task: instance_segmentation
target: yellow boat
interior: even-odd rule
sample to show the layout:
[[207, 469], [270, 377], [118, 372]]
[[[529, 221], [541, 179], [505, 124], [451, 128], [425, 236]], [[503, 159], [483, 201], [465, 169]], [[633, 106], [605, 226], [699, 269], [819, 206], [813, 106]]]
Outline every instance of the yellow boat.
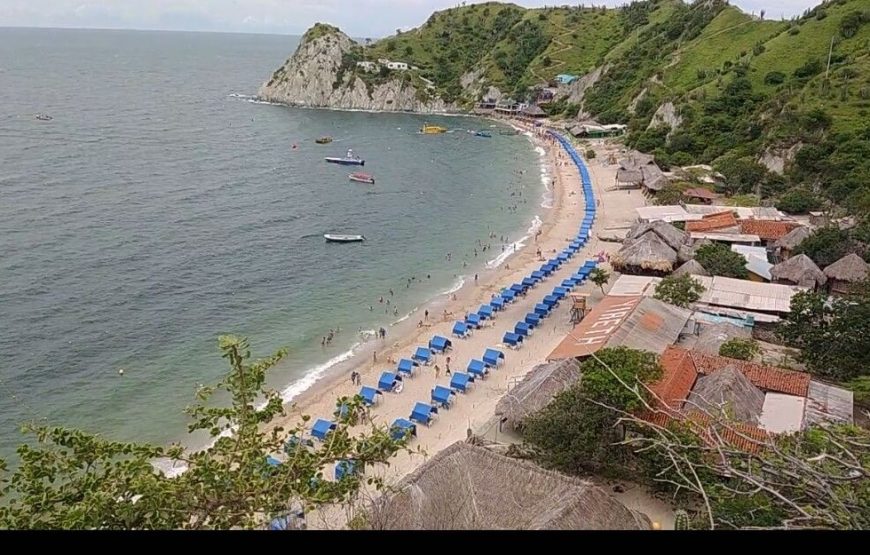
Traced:
[[420, 132], [424, 134], [436, 134], [448, 132], [446, 128], [435, 125], [431, 125], [426, 122], [421, 129]]

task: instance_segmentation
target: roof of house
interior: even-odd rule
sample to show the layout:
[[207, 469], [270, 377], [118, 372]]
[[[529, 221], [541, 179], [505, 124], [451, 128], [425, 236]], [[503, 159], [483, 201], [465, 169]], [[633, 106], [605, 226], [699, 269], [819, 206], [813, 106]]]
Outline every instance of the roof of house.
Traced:
[[625, 243], [627, 244], [641, 237], [649, 232], [656, 234], [669, 246], [675, 251], [687, 243], [688, 235], [683, 231], [677, 228], [671, 224], [663, 221], [653, 221], [648, 223], [644, 222], [636, 223], [631, 227], [626, 236]]
[[704, 240], [737, 243], [757, 243], [761, 241], [761, 239], [758, 235], [731, 233], [691, 232], [690, 237], [693, 241]]
[[580, 364], [574, 359], [564, 359], [535, 366], [519, 383], [508, 391], [498, 402], [495, 409], [495, 415], [499, 416], [507, 425], [514, 429], [519, 428], [526, 417], [540, 410], [550, 403], [557, 394], [569, 388], [580, 380]]
[[775, 242], [776, 247], [792, 250], [796, 248], [807, 238], [812, 234], [808, 227], [800, 226], [792, 230]]
[[698, 375], [689, 355], [689, 351], [673, 349], [666, 349], [660, 358], [660, 365], [662, 369], [662, 375], [660, 379], [648, 386], [651, 392], [656, 396], [659, 406], [663, 405], [672, 410], [679, 410], [687, 398], [696, 380]]
[[765, 400], [765, 394], [750, 382], [746, 375], [733, 365], [730, 365], [712, 374], [700, 376], [686, 401], [686, 406], [704, 411], [710, 414], [728, 418], [735, 421], [753, 424], [759, 424]]
[[685, 222], [685, 230], [688, 232], [704, 232], [733, 227], [738, 225], [737, 219], [732, 211], [728, 210], [721, 212], [703, 216], [701, 220]]
[[858, 282], [865, 280], [867, 278], [870, 267], [859, 255], [853, 253], [843, 257], [825, 268], [824, 273], [826, 277], [837, 281]]
[[392, 495], [381, 496], [371, 504], [367, 522], [374, 529], [629, 529], [651, 529], [649, 518], [627, 508], [606, 492], [588, 481], [544, 469], [529, 461], [507, 457], [465, 442], [457, 442], [438, 453], [400, 481]]
[[730, 206], [699, 204], [687, 204], [684, 205], [687, 212], [693, 214], [709, 214], [719, 212], [726, 208], [735, 211], [739, 219], [771, 220], [776, 221], [784, 220], [788, 217], [774, 207], [752, 207]]
[[532, 105], [524, 108], [521, 111], [523, 114], [531, 116], [542, 116], [546, 115], [543, 109], [536, 105]]
[[772, 277], [777, 280], [785, 280], [798, 285], [806, 287], [813, 287], [823, 285], [827, 282], [827, 277], [807, 255], [803, 254], [799, 254], [788, 259], [772, 267], [770, 271]]
[[710, 276], [709, 272], [696, 260], [692, 259], [683, 264], [674, 271], [672, 275], [678, 276], [685, 274], [693, 275]]
[[616, 178], [617, 182], [623, 183], [640, 184], [643, 180], [643, 176], [641, 171], [637, 170], [621, 169], [617, 170]]
[[651, 205], [634, 208], [640, 220], [645, 221], [654, 221], [659, 220], [667, 222], [700, 220], [703, 216], [699, 214], [689, 214], [681, 205]]
[[807, 425], [817, 424], [829, 422], [853, 423], [853, 415], [854, 395], [852, 391], [813, 380], [809, 383], [805, 415]]
[[766, 365], [698, 352], [690, 351], [692, 360], [698, 373], [704, 375], [708, 375], [729, 367], [733, 367], [743, 372], [752, 384], [761, 389], [806, 397], [809, 386], [810, 375], [804, 372], [792, 371]]
[[691, 311], [677, 307], [649, 297], [619, 297], [607, 296], [592, 309], [548, 356], [548, 360], [585, 357], [605, 347], [623, 346], [657, 353], [661, 353], [676, 341], [691, 316]]
[[610, 262], [615, 269], [633, 267], [662, 272], [671, 272], [678, 259], [677, 252], [664, 241], [659, 234], [652, 232], [647, 232], [640, 237], [627, 242], [615, 253], [610, 258]]
[[645, 187], [653, 191], [659, 191], [670, 181], [656, 164], [648, 164], [641, 167], [642, 174], [644, 179], [643, 183]]
[[699, 301], [707, 304], [753, 311], [781, 313], [787, 313], [791, 310], [790, 306], [792, 297], [799, 292], [808, 290], [804, 287], [781, 284], [761, 283], [718, 276], [711, 277], [696, 276], [705, 288]]
[[756, 247], [737, 244], [731, 244], [731, 250], [744, 256], [747, 270], [767, 280], [772, 280], [771, 269], [774, 265], [769, 263], [766, 249], [763, 247]]
[[775, 434], [798, 432], [803, 428], [806, 398], [802, 396], [798, 396], [779, 393], [767, 393], [764, 399], [763, 408], [758, 427]]
[[740, 229], [741, 233], [746, 234], [758, 235], [762, 240], [776, 240], [780, 239], [799, 226], [797, 222], [792, 222], [758, 219], [750, 219], [740, 221]]
[[733, 323], [727, 320], [723, 321], [712, 322], [705, 319], [706, 315], [702, 312], [696, 312], [693, 317], [700, 323], [697, 335], [687, 335], [682, 337], [678, 346], [691, 350], [705, 353], [718, 355], [720, 347], [729, 340], [735, 338], [750, 339], [752, 335], [751, 330], [745, 326]]
[[706, 188], [697, 187], [699, 188], [692, 188], [688, 189], [683, 192], [683, 196], [690, 198], [698, 198], [710, 200], [713, 200], [721, 196]]

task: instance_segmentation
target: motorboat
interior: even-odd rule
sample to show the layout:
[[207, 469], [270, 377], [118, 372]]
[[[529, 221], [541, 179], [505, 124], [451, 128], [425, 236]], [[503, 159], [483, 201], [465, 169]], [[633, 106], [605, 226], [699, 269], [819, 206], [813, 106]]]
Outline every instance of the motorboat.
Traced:
[[363, 166], [365, 165], [365, 161], [361, 159], [353, 153], [353, 149], [348, 149], [345, 157], [325, 157], [326, 162], [344, 165], [356, 165]]
[[50, 121], [54, 118], [52, 116], [45, 114], [37, 114], [34, 118], [40, 121]]
[[429, 123], [424, 123], [423, 127], [421, 128], [420, 132], [424, 134], [435, 134], [446, 133], [448, 130], [445, 128], [440, 126], [428, 124]]
[[332, 137], [326, 136], [319, 138], [315, 140], [315, 143], [320, 144], [328, 144], [332, 142], [333, 141]]
[[375, 180], [374, 176], [368, 174], [362, 173], [353, 173], [348, 176], [350, 181], [358, 182], [360, 183], [375, 184]]
[[491, 138], [492, 136], [491, 132], [485, 131], [476, 131], [474, 134], [475, 136], [480, 137]]
[[328, 243], [329, 242], [343, 243], [360, 242], [365, 241], [365, 237], [362, 235], [334, 234], [324, 234], [324, 237]]

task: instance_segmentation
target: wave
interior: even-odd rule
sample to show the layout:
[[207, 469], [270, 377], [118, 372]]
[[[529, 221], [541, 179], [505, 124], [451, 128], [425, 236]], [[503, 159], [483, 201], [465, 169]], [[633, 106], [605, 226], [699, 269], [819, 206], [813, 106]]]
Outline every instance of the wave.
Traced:
[[268, 105], [281, 106], [284, 104], [263, 100], [256, 96], [237, 93], [229, 93], [227, 97], [255, 104], [261, 104]]
[[518, 240], [507, 245], [504, 251], [495, 258], [486, 263], [486, 268], [493, 269], [498, 267], [502, 264], [511, 256], [516, 253], [521, 249], [526, 246], [526, 241], [538, 231], [543, 223], [539, 216], [535, 215], [530, 226], [527, 230], [527, 234], [522, 237]]

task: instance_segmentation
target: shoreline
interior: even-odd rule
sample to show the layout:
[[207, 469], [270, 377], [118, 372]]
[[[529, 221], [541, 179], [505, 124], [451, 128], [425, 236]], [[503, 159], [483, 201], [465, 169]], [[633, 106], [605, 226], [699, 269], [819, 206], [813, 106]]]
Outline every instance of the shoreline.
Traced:
[[[473, 311], [507, 283], [504, 271], [515, 273], [510, 268], [510, 262], [524, 255], [535, 254], [533, 246], [550, 238], [546, 228], [552, 229], [562, 208], [561, 204], [567, 196], [560, 180], [556, 179], [556, 187], [551, 188], [542, 181], [545, 175], [552, 184], [556, 172], [553, 156], [561, 147], [547, 143], [536, 137], [530, 129], [520, 127], [516, 121], [481, 118], [505, 125], [517, 130], [528, 139], [534, 151], [539, 154], [538, 169], [542, 178], [541, 184], [543, 189], [539, 198], [538, 211], [522, 236], [507, 245], [514, 247], [483, 263], [478, 269], [468, 268], [469, 275], [458, 275], [453, 286], [425, 300], [387, 327], [388, 334], [386, 340], [370, 338], [362, 342], [355, 342], [354, 346], [323, 363], [311, 367], [309, 372], [278, 390], [288, 414], [319, 399], [348, 379], [352, 371], [366, 373], [378, 368], [385, 369], [396, 364], [403, 356], [398, 353], [408, 351], [417, 345], [425, 345], [428, 341], [417, 341], [418, 336], [432, 335], [431, 328], [438, 324], [455, 321], [467, 312]], [[421, 329], [415, 324], [413, 316], [427, 310], [431, 316]], [[312, 382], [301, 391], [291, 392], [299, 382]], [[450, 318], [443, 320], [443, 310], [454, 315]], [[376, 364], [372, 359], [372, 352], [377, 352], [378, 358]], [[479, 274], [477, 282], [472, 281], [475, 273]], [[464, 310], [457, 311], [454, 305], [460, 305]], [[332, 417], [330, 413], [319, 417]], [[538, 230], [542, 234], [535, 239]], [[451, 337], [448, 331], [444, 336]], [[292, 397], [286, 393], [295, 393]], [[282, 419], [282, 425], [288, 422]]]

